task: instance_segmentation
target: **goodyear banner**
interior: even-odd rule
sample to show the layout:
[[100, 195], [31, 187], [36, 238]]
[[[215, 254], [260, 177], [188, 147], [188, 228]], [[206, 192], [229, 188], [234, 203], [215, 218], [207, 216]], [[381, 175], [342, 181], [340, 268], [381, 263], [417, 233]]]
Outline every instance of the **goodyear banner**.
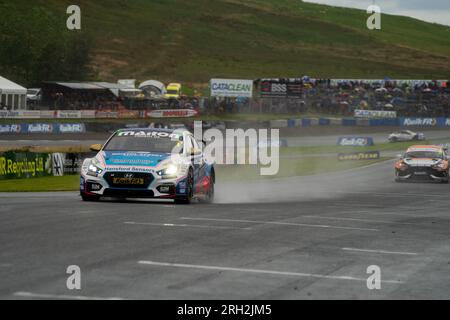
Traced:
[[376, 151], [373, 151], [369, 152], [362, 152], [354, 153], [338, 154], [338, 160], [341, 161], [350, 161], [369, 160], [375, 160], [380, 159], [380, 152]]
[[353, 146], [358, 147], [373, 146], [374, 142], [373, 138], [369, 137], [342, 137], [338, 139], [338, 145], [341, 146]]
[[9, 179], [24, 179], [52, 175], [51, 157], [49, 154], [33, 153], [23, 153], [8, 152], [4, 153], [0, 153], [0, 180]]

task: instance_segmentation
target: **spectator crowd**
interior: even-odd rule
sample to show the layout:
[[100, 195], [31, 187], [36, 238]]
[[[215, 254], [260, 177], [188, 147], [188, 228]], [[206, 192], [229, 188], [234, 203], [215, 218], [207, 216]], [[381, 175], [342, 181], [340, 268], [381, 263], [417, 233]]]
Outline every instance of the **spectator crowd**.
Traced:
[[86, 110], [109, 111], [135, 110], [176, 109], [194, 109], [204, 114], [219, 114], [255, 112], [264, 113], [287, 113], [292, 114], [317, 113], [327, 115], [353, 116], [355, 110], [373, 110], [396, 111], [398, 116], [419, 117], [450, 117], [450, 81], [400, 80], [344, 80], [310, 79], [305, 77], [300, 79], [275, 79], [281, 84], [289, 83], [297, 90], [292, 94], [281, 96], [268, 96], [263, 94], [256, 81], [254, 98], [222, 98], [214, 97], [208, 98], [183, 96], [178, 99], [124, 97], [114, 95], [111, 91], [79, 90], [74, 91], [54, 90], [47, 90], [47, 97], [46, 104], [49, 109], [58, 110]]

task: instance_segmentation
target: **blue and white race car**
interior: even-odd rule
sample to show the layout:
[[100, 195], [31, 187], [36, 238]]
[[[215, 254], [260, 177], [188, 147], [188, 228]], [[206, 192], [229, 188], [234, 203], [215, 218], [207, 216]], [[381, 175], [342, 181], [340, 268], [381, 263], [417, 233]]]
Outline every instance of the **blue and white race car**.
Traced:
[[148, 129], [123, 129], [116, 132], [109, 138], [105, 145], [91, 145], [91, 150], [99, 153], [93, 158], [87, 159], [83, 162], [80, 181], [80, 193], [83, 201], [97, 201], [102, 197], [125, 198], [148, 198], [171, 199], [180, 204], [189, 204], [195, 197], [200, 201], [210, 203], [214, 198], [215, 170], [213, 165], [206, 160], [201, 150], [200, 144], [188, 130], [172, 130], [147, 128]]

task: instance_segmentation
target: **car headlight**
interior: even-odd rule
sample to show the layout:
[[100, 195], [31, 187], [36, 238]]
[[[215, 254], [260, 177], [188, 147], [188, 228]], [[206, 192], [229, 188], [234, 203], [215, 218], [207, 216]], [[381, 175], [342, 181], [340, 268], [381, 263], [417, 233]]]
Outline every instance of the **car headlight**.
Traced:
[[398, 163], [397, 161], [396, 168], [403, 171], [408, 169], [409, 167], [409, 166], [406, 162], [402, 161], [399, 161]]
[[442, 161], [443, 162], [441, 162], [437, 164], [432, 167], [433, 169], [442, 170], [447, 170], [448, 166], [448, 164], [447, 163]]
[[178, 174], [179, 170], [178, 166], [174, 164], [170, 164], [162, 170], [158, 171], [157, 174], [162, 177], [174, 177]]
[[100, 168], [93, 164], [90, 164], [88, 168], [88, 175], [97, 176], [103, 172], [103, 169]]

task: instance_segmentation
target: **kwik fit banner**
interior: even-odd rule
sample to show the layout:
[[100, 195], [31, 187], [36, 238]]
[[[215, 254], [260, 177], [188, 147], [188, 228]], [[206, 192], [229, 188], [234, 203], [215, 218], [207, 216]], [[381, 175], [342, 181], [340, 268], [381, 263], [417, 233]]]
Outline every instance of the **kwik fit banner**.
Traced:
[[20, 124], [6, 124], [0, 125], [0, 134], [31, 134], [35, 133], [44, 134], [50, 134], [79, 133], [86, 133], [86, 127], [84, 123], [22, 123]]
[[369, 146], [373, 146], [374, 142], [373, 138], [369, 137], [342, 137], [338, 139], [338, 143], [336, 143], [340, 146], [356, 146], [360, 147]]
[[0, 153], [0, 180], [9, 179], [21, 179], [46, 176], [52, 175], [51, 157], [49, 154], [35, 153], [24, 153], [6, 152], [4, 153]]

